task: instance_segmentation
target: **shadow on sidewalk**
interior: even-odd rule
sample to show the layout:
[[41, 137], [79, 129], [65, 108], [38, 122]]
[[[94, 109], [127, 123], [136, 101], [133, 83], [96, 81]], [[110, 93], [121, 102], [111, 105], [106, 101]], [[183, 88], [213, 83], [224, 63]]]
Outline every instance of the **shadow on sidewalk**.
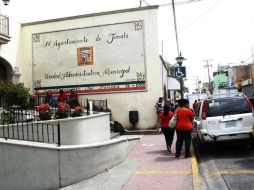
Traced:
[[158, 157], [153, 160], [156, 162], [166, 162], [175, 161], [176, 160], [173, 154], [172, 156], [168, 157], [170, 156], [166, 157]]
[[169, 155], [170, 153], [166, 150], [155, 150], [153, 151], [147, 151], [146, 154], [158, 154]]

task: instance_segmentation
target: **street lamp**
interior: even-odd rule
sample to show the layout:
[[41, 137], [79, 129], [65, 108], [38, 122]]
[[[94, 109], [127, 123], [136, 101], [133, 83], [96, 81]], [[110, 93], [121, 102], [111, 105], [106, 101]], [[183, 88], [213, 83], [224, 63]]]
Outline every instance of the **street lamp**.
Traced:
[[184, 60], [187, 60], [181, 55], [181, 51], [178, 57], [176, 57], [177, 64], [181, 67]]
[[8, 6], [7, 5], [9, 4], [10, 0], [2, 0], [4, 5]]
[[[178, 57], [176, 57], [177, 65], [178, 63], [179, 67], [182, 67], [182, 64], [184, 60], [187, 60], [182, 56], [181, 52], [180, 52]], [[184, 89], [184, 85], [183, 78], [178, 79], [180, 80], [180, 89], [181, 99], [185, 98], [184, 97], [184, 92], [183, 94]]]

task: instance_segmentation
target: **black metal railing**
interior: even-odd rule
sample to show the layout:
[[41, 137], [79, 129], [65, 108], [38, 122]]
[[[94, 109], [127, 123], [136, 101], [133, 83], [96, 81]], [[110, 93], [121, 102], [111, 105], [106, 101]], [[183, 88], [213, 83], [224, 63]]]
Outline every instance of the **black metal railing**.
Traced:
[[5, 140], [11, 139], [27, 141], [30, 141], [44, 143], [56, 144], [59, 146], [61, 145], [60, 134], [60, 123], [56, 124], [35, 123], [31, 122], [28, 122], [24, 123], [5, 123], [1, 126], [0, 130], [2, 130], [2, 134], [0, 134], [0, 137], [7, 139]]
[[1, 34], [9, 36], [9, 18], [6, 16], [0, 14], [0, 32]]
[[[40, 120], [39, 115], [39, 105], [44, 102], [44, 97], [40, 97], [36, 99], [40, 101], [33, 102], [29, 105], [25, 107], [12, 106], [10, 107], [5, 103], [4, 102], [0, 96], [0, 125], [1, 123], [3, 115], [6, 119], [7, 116], [8, 118], [11, 122], [12, 123], [23, 122], [32, 121], [36, 121]], [[80, 106], [83, 110], [83, 115], [89, 115], [90, 105], [89, 101], [90, 102], [92, 102], [92, 111], [97, 112], [108, 112], [108, 106], [107, 99], [103, 100], [99, 100], [85, 99], [79, 98], [79, 104]], [[50, 108], [52, 115], [53, 117], [57, 111], [57, 106]], [[73, 108], [68, 108], [68, 113], [71, 118], [74, 110]]]
[[[93, 111], [102, 112], [107, 112], [108, 110], [108, 104], [107, 99], [102, 100], [98, 100], [85, 98], [78, 98], [79, 105], [83, 108], [87, 110], [87, 115], [89, 114], [88, 111], [89, 113], [88, 109], [89, 111], [90, 106], [89, 102], [92, 101], [93, 109], [92, 109]], [[44, 96], [37, 96], [36, 100], [34, 104], [37, 106], [38, 106], [42, 103], [44, 102], [45, 98]], [[54, 99], [57, 99], [57, 97], [54, 97]]]

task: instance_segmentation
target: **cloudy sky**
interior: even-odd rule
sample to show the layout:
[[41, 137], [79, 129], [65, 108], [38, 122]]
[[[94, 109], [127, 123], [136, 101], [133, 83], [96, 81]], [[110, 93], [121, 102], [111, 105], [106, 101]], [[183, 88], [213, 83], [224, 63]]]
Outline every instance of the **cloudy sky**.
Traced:
[[[176, 6], [176, 16], [180, 50], [186, 59], [184, 64], [187, 68], [187, 74], [188, 82], [186, 83], [191, 90], [195, 87], [195, 80], [197, 77], [203, 82], [208, 81], [207, 70], [203, 68], [204, 60], [212, 60], [208, 63], [213, 64], [212, 70], [217, 70], [218, 64], [225, 65], [231, 63], [250, 62], [253, 60], [252, 51], [252, 47], [254, 47], [254, 0], [202, 0], [194, 2], [190, 0], [175, 0]], [[11, 0], [10, 5], [5, 9], [10, 9], [13, 14], [18, 14], [21, 23], [70, 16], [114, 10], [138, 7], [141, 0], [73, 0], [69, 1], [65, 0], [25, 0], [13, 1]], [[170, 63], [174, 64], [177, 53], [172, 10], [171, 0], [146, 0], [142, 4], [143, 6], [152, 5], [160, 5], [158, 17], [159, 25], [160, 44], [163, 40], [163, 57]], [[162, 49], [159, 53], [162, 54]]]

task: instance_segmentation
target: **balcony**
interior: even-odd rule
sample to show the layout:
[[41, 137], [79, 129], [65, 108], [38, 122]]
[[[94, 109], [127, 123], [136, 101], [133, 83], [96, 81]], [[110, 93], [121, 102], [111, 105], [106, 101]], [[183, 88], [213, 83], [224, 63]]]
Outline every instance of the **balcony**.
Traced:
[[10, 40], [11, 37], [9, 35], [9, 18], [10, 17], [6, 16], [0, 14], [0, 45], [3, 44], [7, 44]]

